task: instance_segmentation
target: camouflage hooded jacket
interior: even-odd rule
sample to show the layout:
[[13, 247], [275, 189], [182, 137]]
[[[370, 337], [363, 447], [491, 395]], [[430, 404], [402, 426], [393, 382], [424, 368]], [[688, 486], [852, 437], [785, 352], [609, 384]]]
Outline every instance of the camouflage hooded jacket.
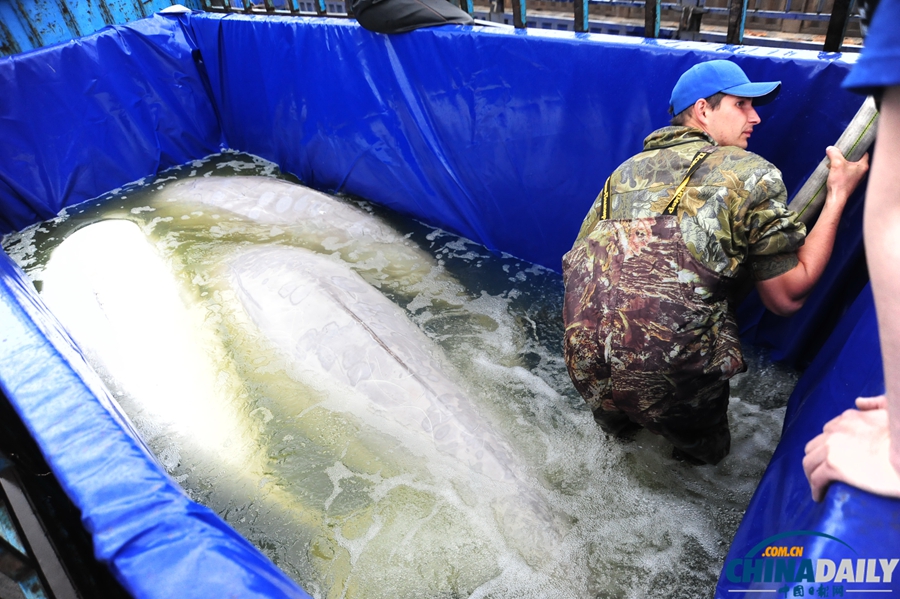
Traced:
[[[737, 279], [748, 266], [755, 280], [765, 280], [783, 274], [798, 264], [796, 250], [804, 243], [806, 228], [786, 206], [787, 194], [779, 170], [761, 157], [734, 146], [716, 148], [692, 177], [679, 206], [681, 233], [692, 255], [708, 268], [726, 279]], [[683, 127], [665, 127], [654, 132], [644, 140], [644, 151], [625, 162], [612, 175], [610, 181], [610, 219], [633, 219], [660, 215], [671, 199], [674, 189], [681, 181], [691, 160], [698, 151], [715, 143], [707, 134], [698, 129]], [[595, 227], [599, 219], [599, 200], [595, 203], [581, 226], [575, 245], [582, 241]]]
[[[796, 251], [805, 238], [806, 229], [785, 206], [786, 191], [778, 169], [760, 157], [737, 147], [719, 147], [702, 130], [669, 126], [653, 133], [645, 141], [645, 151], [625, 162], [610, 176], [606, 219], [602, 192], [587, 216], [573, 248], [563, 257], [565, 343], [566, 362], [574, 383], [593, 409], [629, 409], [644, 420], [664, 411], [671, 398], [695, 398], [697, 389], [729, 378], [744, 368], [731, 301], [736, 288], [750, 271], [758, 281], [784, 274], [798, 263]], [[667, 211], [699, 151], [708, 153], [690, 177], [674, 212]]]

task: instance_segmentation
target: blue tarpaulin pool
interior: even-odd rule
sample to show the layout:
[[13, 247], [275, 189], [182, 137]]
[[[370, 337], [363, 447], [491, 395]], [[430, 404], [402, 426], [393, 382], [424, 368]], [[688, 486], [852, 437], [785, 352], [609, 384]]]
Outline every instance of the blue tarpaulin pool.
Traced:
[[[839, 88], [854, 61], [853, 56], [490, 27], [443, 26], [389, 36], [368, 32], [349, 19], [193, 14], [152, 17], [0, 61], [0, 235], [55, 216], [62, 209], [164, 169], [229, 148], [265, 157], [314, 188], [355, 194], [556, 271], [607, 173], [640, 148], [642, 137], [668, 120], [665, 108], [675, 78], [696, 61], [712, 58], [732, 58], [753, 78], [785, 82], [780, 98], [760, 111], [764, 124], [754, 134], [751, 148], [782, 168], [788, 189], [798, 189], [863, 101]], [[20, 269], [4, 254], [0, 259], [0, 385], [83, 518], [101, 560], [134, 597], [303, 597], [304, 591], [209, 510], [189, 500], [155, 462]], [[776, 356], [802, 362], [820, 349], [790, 401], [782, 440], [739, 529], [724, 567], [716, 595], [729, 598], [742, 592], [816, 587], [793, 567], [791, 582], [760, 560], [759, 544], [804, 546], [803, 560], [890, 559], [900, 556], [900, 503], [835, 484], [822, 504], [812, 503], [800, 463], [805, 443], [859, 395], [880, 393], [882, 381], [872, 301], [861, 272], [861, 193], [844, 218], [828, 275], [804, 310], [789, 321], [764, 314], [751, 297], [741, 308], [747, 340], [772, 347]], [[878, 581], [880, 589], [900, 590], [900, 574]], [[863, 579], [843, 583], [848, 590]]]

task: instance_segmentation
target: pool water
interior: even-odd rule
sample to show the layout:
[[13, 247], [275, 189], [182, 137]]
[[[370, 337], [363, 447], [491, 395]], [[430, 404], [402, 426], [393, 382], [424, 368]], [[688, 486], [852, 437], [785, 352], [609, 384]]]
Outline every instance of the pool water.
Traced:
[[[717, 466], [694, 467], [671, 459], [671, 445], [644, 431], [629, 443], [605, 437], [572, 387], [562, 358], [561, 275], [355, 198], [333, 198], [332, 216], [295, 221], [263, 218], [253, 206], [199, 201], [184, 182], [251, 176], [289, 178], [261, 158], [227, 152], [174, 169], [64, 211], [57, 218], [3, 238], [4, 249], [24, 268], [59, 319], [66, 325], [161, 464], [192, 498], [210, 507], [315, 597], [409, 597], [576, 598], [711, 597], [734, 531], [779, 438], [786, 403], [799, 374], [770, 362], [762, 351], [746, 347], [749, 371], [732, 380], [732, 454]], [[355, 273], [399, 310], [423, 336], [419, 342], [471, 405], [478, 430], [496, 440], [515, 475], [517, 492], [535, 498], [518, 524], [510, 525], [503, 485], [369, 412], [354, 388], [300, 370], [291, 355], [251, 319], [234, 285], [233, 257], [267, 248], [320, 255]]]

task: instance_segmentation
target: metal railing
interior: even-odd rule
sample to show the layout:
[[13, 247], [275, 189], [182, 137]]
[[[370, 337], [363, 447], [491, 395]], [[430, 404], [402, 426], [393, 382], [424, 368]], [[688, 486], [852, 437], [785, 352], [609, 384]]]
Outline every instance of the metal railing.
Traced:
[[[668, 8], [682, 11], [681, 25], [687, 33], [699, 31], [700, 19], [703, 14], [720, 15], [727, 18], [727, 26], [726, 43], [738, 45], [744, 43], [744, 33], [748, 17], [769, 18], [783, 20], [827, 21], [828, 25], [823, 50], [827, 52], [836, 52], [841, 51], [850, 21], [856, 18], [851, 12], [853, 0], [834, 0], [830, 13], [825, 11], [825, 1], [819, 0], [817, 11], [792, 12], [791, 0], [786, 0], [785, 8], [781, 10], [767, 10], [760, 8], [760, 0], [756, 0], [754, 9], [749, 9], [747, 0], [728, 0], [725, 7], [704, 6], [699, 0], [696, 4], [687, 1], [680, 5], [669, 5]], [[661, 0], [646, 0], [644, 4], [645, 16], [645, 37], [659, 37], [660, 25], [660, 13], [663, 6]], [[577, 3], [588, 0], [576, 0]]]
[[[832, 51], [858, 50], [860, 46], [844, 45], [848, 27], [857, 17], [851, 14], [852, 0], [532, 0], [526, 11], [526, 0], [474, 0], [449, 0], [477, 18], [521, 28], [532, 27], [660, 38], [687, 39], [720, 43], [759, 45]], [[343, 17], [353, 16], [348, 0], [119, 0], [114, 3], [118, 10], [102, 10], [103, 6], [112, 6], [113, 0], [98, 0], [92, 3], [72, 3], [66, 0], [0, 0], [0, 56], [15, 54], [89, 34], [105, 26], [143, 17], [177, 3], [211, 12]], [[756, 36], [754, 31], [744, 40], [745, 25], [763, 20], [792, 25], [784, 28], [793, 32], [802, 28], [828, 28], [824, 41], [801, 40], [772, 30], [768, 38]], [[629, 13], [627, 20], [610, 16], [621, 12]], [[90, 9], [96, 3], [101, 10]], [[552, 3], [552, 10], [543, 8]]]
[[[747, 43], [744, 36], [748, 19], [770, 19], [778, 21], [798, 21], [828, 23], [824, 43], [792, 41], [788, 36], [780, 38], [777, 31], [769, 39], [753, 38], [750, 43], [761, 45], [817, 49], [832, 53], [859, 47], [844, 47], [849, 24], [859, 19], [851, 11], [853, 0], [836, 0], [832, 3], [825, 0], [784, 0], [780, 9], [765, 8], [765, 0], [737, 0], [725, 0], [717, 6], [706, 0], [683, 0], [679, 2], [664, 2], [660, 0], [551, 0], [574, 15], [569, 19], [551, 16], [540, 10], [528, 13], [525, 0], [509, 0], [510, 13], [505, 0], [490, 0], [489, 6], [476, 7], [471, 0], [448, 0], [477, 18], [511, 25], [517, 28], [536, 27], [585, 32], [603, 32], [657, 38], [669, 38], [714, 41], [735, 45]], [[203, 9], [210, 12], [312, 16], [353, 17], [349, 0], [330, 2], [323, 0], [201, 0]], [[590, 17], [604, 9], [622, 8], [643, 12], [642, 24]], [[701, 32], [701, 23], [705, 17], [728, 23], [724, 33]], [[675, 28], [662, 27], [662, 14], [674, 15]]]
[[201, 0], [202, 9], [207, 12], [282, 15], [305, 16], [321, 16], [344, 17], [353, 16], [349, 0], [342, 2], [328, 2], [324, 0], [250, 0], [246, 1], [240, 0]]

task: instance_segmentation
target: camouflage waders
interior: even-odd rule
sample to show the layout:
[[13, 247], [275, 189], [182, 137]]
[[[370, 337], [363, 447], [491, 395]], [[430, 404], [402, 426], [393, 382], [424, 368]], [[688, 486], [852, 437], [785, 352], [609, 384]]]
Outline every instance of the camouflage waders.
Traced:
[[[564, 321], [566, 326], [564, 348], [567, 367], [574, 383], [606, 433], [617, 434], [634, 422], [670, 440], [675, 447], [708, 463], [717, 464], [731, 450], [727, 413], [730, 377], [745, 369], [735, 320], [727, 303], [732, 281], [721, 277], [692, 256], [682, 237], [677, 211], [678, 191], [661, 216], [605, 221], [605, 212], [593, 230], [563, 257], [565, 290]], [[682, 189], [691, 175], [691, 169], [678, 189]]]

